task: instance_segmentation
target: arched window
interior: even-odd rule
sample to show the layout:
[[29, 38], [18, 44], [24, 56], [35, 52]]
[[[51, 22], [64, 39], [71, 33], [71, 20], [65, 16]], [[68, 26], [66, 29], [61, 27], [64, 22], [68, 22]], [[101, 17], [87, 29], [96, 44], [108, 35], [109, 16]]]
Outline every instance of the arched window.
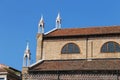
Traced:
[[65, 54], [68, 53], [80, 53], [79, 47], [75, 44], [73, 43], [69, 43], [67, 44], [62, 48], [61, 53]]
[[120, 52], [120, 45], [118, 43], [111, 41], [104, 43], [101, 49], [101, 52], [104, 53], [109, 53]]

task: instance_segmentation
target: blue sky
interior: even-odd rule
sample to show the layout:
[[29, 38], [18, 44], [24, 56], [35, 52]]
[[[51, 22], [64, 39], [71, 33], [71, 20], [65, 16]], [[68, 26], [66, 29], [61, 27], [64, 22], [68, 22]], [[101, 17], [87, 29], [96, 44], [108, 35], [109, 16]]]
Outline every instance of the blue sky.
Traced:
[[38, 26], [37, 26], [41, 16], [42, 15], [44, 16], [45, 24], [45, 32], [46, 32], [54, 28], [55, 26], [55, 20], [57, 16], [58, 12], [60, 12], [62, 20], [62, 28], [78, 28], [82, 27], [101, 26], [107, 26], [120, 25], [120, 0], [0, 0], [0, 63], [5, 64], [9, 66], [13, 67], [19, 70], [22, 70], [23, 56], [26, 46], [27, 39], [30, 43], [30, 48], [32, 56], [32, 63], [35, 62], [36, 46], [36, 37]]

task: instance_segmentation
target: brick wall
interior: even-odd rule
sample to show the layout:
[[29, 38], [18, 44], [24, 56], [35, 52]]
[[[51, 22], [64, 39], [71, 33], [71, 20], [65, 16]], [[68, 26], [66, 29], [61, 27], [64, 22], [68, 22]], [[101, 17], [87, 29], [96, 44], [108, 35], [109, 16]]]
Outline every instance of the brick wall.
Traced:
[[[48, 40], [44, 40], [43, 43], [43, 53], [44, 59], [48, 60], [59, 59], [78, 59], [93, 58], [120, 58], [120, 53], [101, 53], [100, 51], [103, 44], [109, 41], [114, 41], [118, 43], [120, 43], [120, 38], [116, 37], [113, 38], [109, 37], [110, 38], [88, 38], [88, 42], [86, 39], [87, 38], [81, 38], [83, 39], [78, 38], [74, 39], [64, 39]], [[80, 54], [61, 54], [61, 50], [64, 45], [68, 43], [74, 43], [78, 45], [80, 49]]]
[[[48, 40], [44, 39], [43, 41], [43, 35], [39, 34], [38, 36], [37, 34], [37, 40], [36, 61], [40, 60], [41, 59], [49, 60], [64, 59], [82, 59], [89, 58], [87, 59], [96, 58], [120, 58], [120, 53], [101, 53], [100, 51], [103, 44], [109, 41], [114, 41], [120, 44], [120, 38], [118, 37], [103, 37], [91, 38], [85, 39], [87, 38], [79, 38], [63, 39], [50, 39]], [[68, 43], [74, 43], [78, 45], [80, 49], [80, 54], [61, 54], [61, 50], [65, 44], [67, 44]]]

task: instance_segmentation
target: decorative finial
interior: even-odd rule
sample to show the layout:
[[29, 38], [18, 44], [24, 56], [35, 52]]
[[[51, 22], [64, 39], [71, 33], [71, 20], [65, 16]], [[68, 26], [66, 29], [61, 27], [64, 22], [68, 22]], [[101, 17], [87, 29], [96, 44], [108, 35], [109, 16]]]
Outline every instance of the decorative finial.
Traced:
[[61, 20], [60, 13], [58, 13], [58, 15], [56, 19], [56, 27], [57, 29], [61, 28]]
[[44, 20], [42, 15], [38, 25], [38, 33], [44, 33]]
[[29, 47], [29, 42], [27, 42], [26, 50], [25, 50], [23, 58], [23, 66], [25, 67], [29, 67], [30, 65], [31, 55]]
[[26, 50], [29, 50], [29, 42], [27, 42]]

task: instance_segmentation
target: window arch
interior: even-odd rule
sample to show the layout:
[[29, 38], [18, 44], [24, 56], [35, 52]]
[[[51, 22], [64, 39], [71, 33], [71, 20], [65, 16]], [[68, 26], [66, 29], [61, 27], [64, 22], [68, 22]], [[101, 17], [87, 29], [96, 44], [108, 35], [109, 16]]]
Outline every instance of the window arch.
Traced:
[[61, 51], [61, 53], [65, 54], [68, 53], [72, 54], [73, 53], [80, 53], [80, 49], [79, 48], [76, 44], [72, 43], [67, 43], [69, 44], [64, 45]]
[[110, 41], [105, 43], [104, 43], [101, 49], [101, 52], [104, 53], [109, 53], [120, 52], [120, 45], [116, 42]]

